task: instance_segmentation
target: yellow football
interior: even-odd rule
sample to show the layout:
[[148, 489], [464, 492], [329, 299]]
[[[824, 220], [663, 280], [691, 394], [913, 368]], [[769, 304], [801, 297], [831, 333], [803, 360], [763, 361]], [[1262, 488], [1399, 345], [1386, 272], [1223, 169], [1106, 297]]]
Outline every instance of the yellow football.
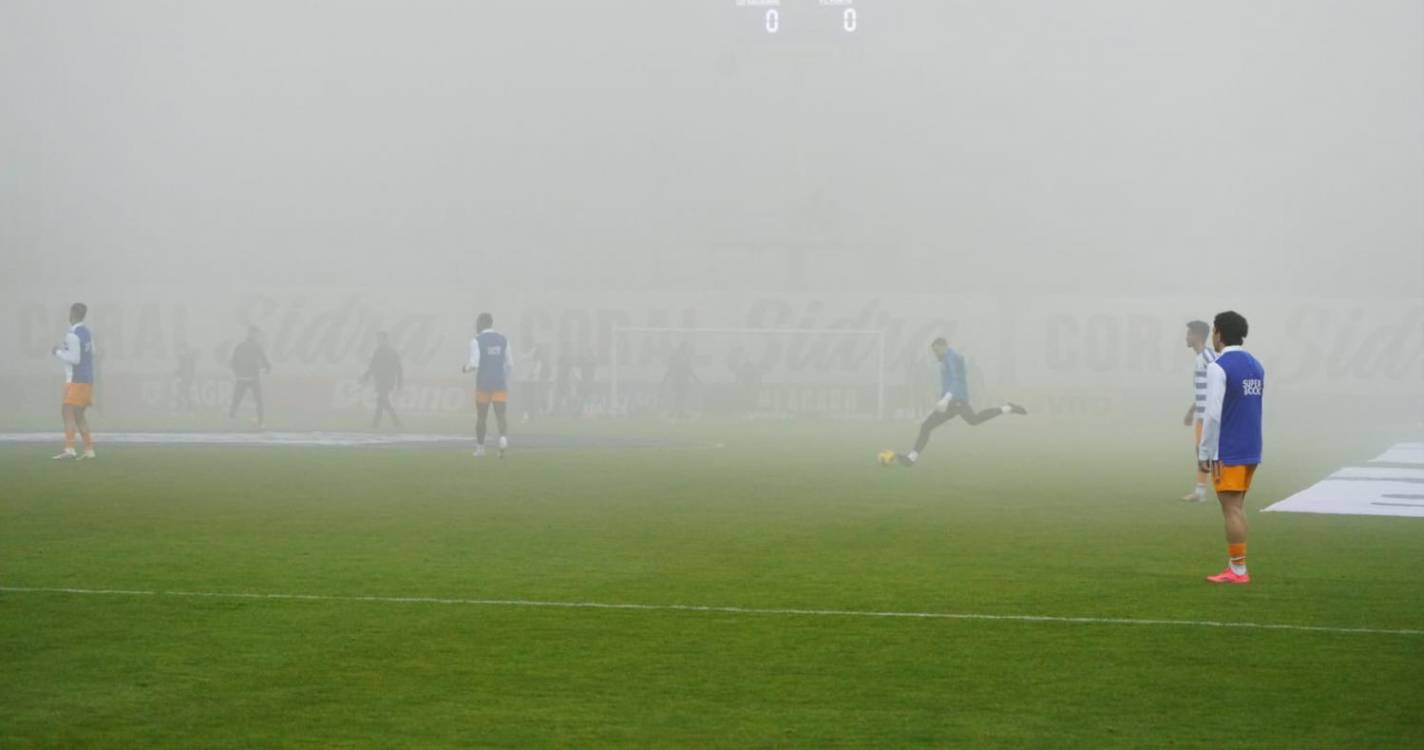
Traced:
[[889, 449], [885, 449], [880, 451], [877, 455], [878, 462], [883, 467], [888, 467], [892, 466], [896, 463], [897, 455], [895, 451]]

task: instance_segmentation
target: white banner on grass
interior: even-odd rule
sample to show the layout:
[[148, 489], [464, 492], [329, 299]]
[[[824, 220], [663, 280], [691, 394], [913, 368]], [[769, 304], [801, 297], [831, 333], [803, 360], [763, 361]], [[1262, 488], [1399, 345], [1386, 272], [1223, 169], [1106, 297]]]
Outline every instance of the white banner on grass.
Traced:
[[1418, 464], [1424, 466], [1424, 443], [1401, 443], [1393, 446], [1377, 457], [1371, 460], [1372, 463]]
[[[1346, 467], [1306, 489], [1266, 508], [1266, 512], [1291, 512], [1331, 514], [1415, 517], [1424, 518], [1424, 468], [1377, 466]], [[1374, 461], [1381, 463], [1416, 463], [1406, 458], [1418, 455], [1421, 444], [1405, 443], [1393, 446]]]

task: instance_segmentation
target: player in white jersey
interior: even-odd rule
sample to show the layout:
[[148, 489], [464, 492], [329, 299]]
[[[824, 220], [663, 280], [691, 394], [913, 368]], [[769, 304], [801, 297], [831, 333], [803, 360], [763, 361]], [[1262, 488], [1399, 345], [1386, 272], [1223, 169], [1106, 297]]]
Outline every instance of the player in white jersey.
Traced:
[[[1207, 385], [1208, 367], [1216, 358], [1216, 353], [1212, 347], [1207, 344], [1211, 329], [1205, 321], [1194, 320], [1186, 324], [1186, 345], [1194, 351], [1193, 380], [1194, 399], [1184, 418], [1184, 425], [1194, 428], [1193, 451], [1194, 460], [1201, 439], [1207, 399]], [[1204, 502], [1208, 473], [1197, 470], [1195, 488], [1180, 499], [1190, 502]]]

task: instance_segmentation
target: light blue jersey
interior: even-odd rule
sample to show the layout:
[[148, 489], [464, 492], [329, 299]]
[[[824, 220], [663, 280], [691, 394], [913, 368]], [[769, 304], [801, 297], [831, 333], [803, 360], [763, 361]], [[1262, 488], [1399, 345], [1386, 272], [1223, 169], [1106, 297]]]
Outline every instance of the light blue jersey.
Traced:
[[969, 401], [969, 396], [967, 372], [964, 358], [955, 349], [948, 349], [940, 363], [941, 373], [941, 396], [952, 395], [953, 399], [961, 401]]

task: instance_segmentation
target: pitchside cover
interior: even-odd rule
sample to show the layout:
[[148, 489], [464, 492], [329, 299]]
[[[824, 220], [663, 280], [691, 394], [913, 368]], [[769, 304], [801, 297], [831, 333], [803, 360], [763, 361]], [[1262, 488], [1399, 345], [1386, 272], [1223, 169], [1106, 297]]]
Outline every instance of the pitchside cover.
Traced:
[[1332, 514], [1400, 516], [1424, 518], [1424, 441], [1396, 444], [1363, 466], [1342, 468], [1308, 488], [1266, 508], [1267, 511]]

